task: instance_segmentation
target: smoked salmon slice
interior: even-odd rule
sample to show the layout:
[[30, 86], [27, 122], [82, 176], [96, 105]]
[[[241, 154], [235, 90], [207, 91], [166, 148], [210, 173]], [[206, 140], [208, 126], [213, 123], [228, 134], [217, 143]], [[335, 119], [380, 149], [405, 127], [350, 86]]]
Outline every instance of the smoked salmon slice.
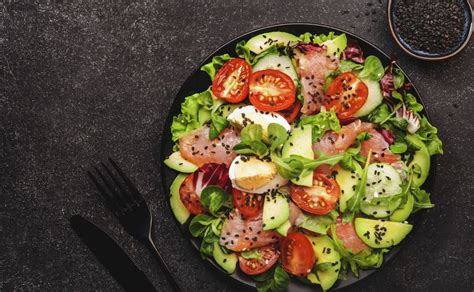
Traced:
[[183, 136], [179, 139], [179, 145], [181, 156], [188, 161], [197, 165], [201, 166], [207, 163], [225, 163], [228, 167], [237, 155], [237, 154], [232, 151], [233, 146], [240, 142], [240, 135], [238, 131], [233, 128], [226, 128], [216, 139], [208, 140], [210, 127], [206, 125]]

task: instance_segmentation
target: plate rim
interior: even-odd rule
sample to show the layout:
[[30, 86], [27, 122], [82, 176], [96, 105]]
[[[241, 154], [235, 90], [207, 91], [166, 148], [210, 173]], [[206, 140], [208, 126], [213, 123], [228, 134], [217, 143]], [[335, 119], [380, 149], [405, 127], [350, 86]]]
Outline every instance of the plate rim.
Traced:
[[[165, 170], [169, 171], [167, 167], [163, 162], [167, 155], [163, 150], [166, 142], [165, 138], [171, 137], [170, 127], [173, 117], [177, 114], [172, 110], [180, 106], [185, 97], [185, 87], [195, 75], [201, 72], [200, 68], [207, 63], [222, 50], [229, 45], [241, 39], [249, 39], [257, 33], [261, 33], [270, 29], [275, 30], [280, 29], [285, 32], [285, 28], [297, 26], [305, 26], [309, 28], [340, 32], [345, 33], [348, 37], [362, 42], [376, 50], [378, 54], [389, 60], [393, 59], [376, 45], [365, 38], [348, 31], [335, 26], [310, 22], [287, 22], [273, 24], [260, 27], [245, 32], [221, 44], [201, 61], [182, 82], [180, 88], [174, 97], [168, 112], [161, 134], [161, 140], [159, 143], [158, 157], [160, 166], [159, 171], [161, 182], [160, 187], [162, 193], [167, 200], [168, 208], [171, 212], [173, 220], [183, 234], [185, 239], [189, 241], [192, 247], [198, 255], [200, 255], [198, 243], [200, 240], [191, 236], [188, 229], [189, 218], [186, 223], [181, 225], [174, 216], [169, 201], [169, 185], [167, 185], [165, 177]], [[419, 227], [418, 223], [426, 212], [418, 212], [412, 216], [413, 223], [413, 230], [405, 240], [400, 244], [391, 249], [380, 268], [373, 269], [361, 270], [361, 277], [357, 278], [349, 283], [339, 280], [336, 282], [337, 286], [330, 289], [332, 291], [342, 289], [360, 282], [384, 267], [400, 252], [407, 243], [411, 241]], [[248, 282], [236, 277], [236, 274], [228, 274], [213, 261], [209, 258], [203, 260], [207, 266], [211, 266], [220, 271], [218, 277], [227, 279], [231, 278], [234, 283], [250, 288], [255, 288], [255, 282], [247, 275]], [[431, 123], [430, 116], [426, 109], [422, 96], [406, 72], [396, 63], [395, 65], [402, 71], [405, 76], [407, 81], [413, 85], [411, 90], [414, 94], [418, 102], [422, 104], [423, 108], [422, 112]], [[431, 166], [428, 178], [424, 185], [426, 190], [432, 191], [435, 179], [437, 165], [436, 160], [436, 156], [431, 156]], [[320, 286], [304, 284], [304, 288], [316, 290]], [[289, 289], [295, 284], [301, 288], [301, 283], [291, 279]]]

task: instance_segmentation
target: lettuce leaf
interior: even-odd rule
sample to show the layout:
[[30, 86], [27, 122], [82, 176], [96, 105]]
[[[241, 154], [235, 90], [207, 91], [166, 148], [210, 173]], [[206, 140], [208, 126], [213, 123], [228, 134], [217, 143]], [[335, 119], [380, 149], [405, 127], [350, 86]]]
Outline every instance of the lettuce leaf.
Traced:
[[319, 45], [328, 40], [336, 39], [335, 38], [339, 36], [337, 35], [333, 32], [329, 32], [328, 34], [312, 34], [308, 32], [307, 32], [303, 34], [298, 37], [302, 40], [300, 41], [307, 43], [312, 42]]
[[209, 121], [209, 119], [200, 121], [198, 114], [201, 109], [207, 110], [210, 112], [214, 103], [210, 89], [208, 89], [200, 93], [196, 93], [190, 96], [186, 97], [184, 101], [181, 106], [181, 113], [173, 118], [171, 127], [172, 139], [174, 142], [178, 140], [184, 134], [200, 127], [205, 123]]
[[232, 59], [232, 57], [228, 54], [224, 54], [222, 55], [213, 57], [211, 62], [208, 63], [202, 66], [200, 69], [205, 72], [210, 76], [211, 80], [213, 80], [219, 69], [228, 61]]
[[243, 40], [238, 43], [237, 44], [235, 49], [237, 56], [245, 60], [250, 64], [251, 64], [253, 59], [255, 56], [255, 54], [253, 53], [245, 46], [246, 42], [247, 41]]
[[430, 155], [440, 154], [444, 153], [442, 146], [442, 142], [437, 134], [438, 132], [437, 128], [431, 125], [427, 118], [424, 115], [420, 120], [420, 127], [416, 133], [417, 136], [424, 142], [428, 149]]
[[318, 139], [322, 137], [325, 132], [331, 130], [338, 132], [341, 128], [339, 121], [333, 108], [328, 112], [323, 106], [320, 111], [317, 115], [307, 116], [303, 117], [299, 122], [298, 126], [306, 125], [308, 124], [312, 125], [312, 142], [315, 143]]

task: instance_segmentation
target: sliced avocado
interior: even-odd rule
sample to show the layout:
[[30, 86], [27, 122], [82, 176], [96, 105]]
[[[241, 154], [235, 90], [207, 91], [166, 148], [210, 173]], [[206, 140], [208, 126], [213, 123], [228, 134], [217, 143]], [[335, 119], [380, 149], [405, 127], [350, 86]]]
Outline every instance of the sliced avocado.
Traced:
[[416, 186], [421, 186], [425, 181], [429, 173], [430, 167], [430, 155], [428, 150], [425, 144], [415, 135], [409, 134], [404, 138], [415, 145], [420, 148], [415, 153], [413, 157], [412, 162], [407, 166], [410, 170], [416, 163], [420, 168], [420, 174], [415, 174], [413, 178], [413, 182], [412, 183]]
[[263, 230], [267, 230], [274, 229], [281, 225], [288, 220], [289, 216], [289, 204], [287, 198], [283, 195], [279, 193], [272, 193], [266, 193], [263, 209], [263, 226], [264, 224]]
[[362, 167], [357, 163], [355, 171], [351, 171], [343, 169], [342, 167], [337, 169], [337, 174], [334, 176], [340, 188], [339, 208], [341, 212], [344, 212], [347, 206], [347, 203], [349, 200], [355, 193], [356, 188], [359, 181], [362, 175]]
[[198, 166], [184, 159], [181, 155], [179, 151], [172, 153], [168, 158], [164, 160], [165, 165], [166, 165], [170, 168], [180, 172], [187, 173], [191, 173], [198, 169]]
[[410, 193], [406, 202], [406, 203], [398, 209], [394, 211], [390, 218], [391, 221], [402, 222], [406, 220], [410, 215], [413, 209], [414, 205], [414, 198]]
[[204, 108], [200, 108], [198, 112], [198, 120], [201, 125], [202, 125], [211, 119], [211, 111]]
[[179, 190], [181, 185], [187, 176], [187, 175], [183, 174], [179, 174], [175, 179], [170, 187], [170, 203], [172, 211], [174, 215], [180, 224], [184, 224], [186, 222], [190, 215], [190, 213], [186, 208], [182, 202], [180, 198]]
[[[335, 250], [334, 244], [331, 238], [326, 235], [318, 237], [307, 236], [311, 243], [317, 260], [315, 269], [316, 273], [312, 272], [306, 277], [313, 283], [321, 285], [322, 289], [325, 291], [331, 288], [334, 284], [337, 281], [341, 266], [341, 257], [339, 253]], [[331, 264], [323, 270], [323, 269], [318, 270], [318, 265], [324, 264], [329, 263]]]
[[235, 271], [238, 260], [238, 256], [234, 253], [226, 254], [222, 251], [220, 246], [218, 242], [214, 242], [213, 256], [216, 263], [228, 273], [231, 274]]
[[[312, 149], [312, 125], [302, 125], [304, 126], [296, 127], [291, 133], [291, 135], [284, 145], [282, 149], [282, 157], [286, 158], [293, 154], [302, 156], [310, 159], [314, 159], [314, 153]], [[291, 180], [294, 184], [311, 187], [313, 183], [313, 173], [311, 172], [306, 175], [298, 177], [298, 178]]]
[[376, 220], [364, 218], [356, 218], [354, 223], [356, 232], [360, 239], [366, 244], [370, 247], [375, 248], [387, 248], [398, 244], [409, 234], [412, 229], [413, 225], [397, 222], [380, 220]]
[[332, 57], [333, 56], [339, 58], [340, 56], [343, 52], [347, 45], [347, 39], [345, 34], [342, 34], [331, 40], [327, 40], [320, 45], [326, 46], [326, 53], [327, 55]]
[[368, 95], [367, 99], [364, 104], [354, 115], [356, 117], [360, 117], [368, 115], [370, 113], [376, 108], [383, 102], [383, 97], [381, 88], [379, 83], [380, 82], [369, 79], [361, 79], [362, 82], [364, 82], [368, 89]]
[[253, 67], [253, 72], [270, 69], [277, 70], [282, 72], [286, 74], [291, 78], [292, 78], [296, 86], [298, 85], [298, 76], [291, 60], [288, 56], [277, 53], [272, 53], [266, 55], [259, 60]]
[[258, 54], [262, 52], [270, 47], [274, 45], [286, 45], [291, 42], [296, 42], [300, 40], [297, 36], [284, 32], [277, 31], [273, 32], [263, 33], [249, 39], [245, 45], [249, 50], [256, 54]]
[[292, 226], [289, 220], [288, 220], [276, 228], [276, 231], [283, 236], [285, 236], [286, 238], [289, 228]]

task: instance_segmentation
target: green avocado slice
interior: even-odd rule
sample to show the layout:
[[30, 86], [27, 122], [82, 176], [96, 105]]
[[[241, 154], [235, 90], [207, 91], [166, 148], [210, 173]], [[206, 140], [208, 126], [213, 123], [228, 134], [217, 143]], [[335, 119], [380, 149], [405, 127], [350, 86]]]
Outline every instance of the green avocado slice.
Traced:
[[186, 222], [190, 215], [190, 213], [186, 208], [182, 202], [180, 198], [179, 191], [181, 185], [186, 178], [188, 176], [184, 174], [179, 174], [175, 179], [172, 184], [170, 188], [170, 203], [172, 211], [174, 215], [180, 224], [184, 224]]
[[413, 227], [412, 225], [398, 222], [380, 220], [376, 220], [364, 218], [356, 218], [354, 224], [356, 233], [362, 241], [370, 247], [375, 248], [387, 248], [398, 244], [409, 234]]

